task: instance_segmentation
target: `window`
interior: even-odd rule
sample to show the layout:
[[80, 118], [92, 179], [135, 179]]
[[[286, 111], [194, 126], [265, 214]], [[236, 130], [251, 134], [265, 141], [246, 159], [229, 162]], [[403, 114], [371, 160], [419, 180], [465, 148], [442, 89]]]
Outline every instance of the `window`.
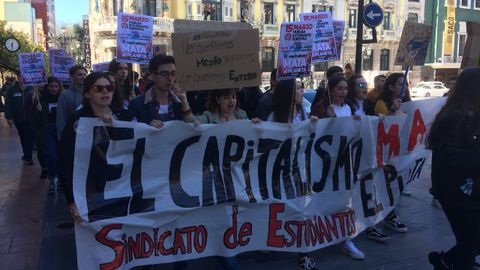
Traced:
[[460, 7], [466, 8], [470, 8], [470, 0], [460, 0]]
[[459, 34], [458, 39], [458, 49], [457, 53], [459, 57], [462, 57], [464, 54], [464, 50], [465, 48], [467, 35], [465, 34]]
[[328, 62], [322, 62], [318, 63], [315, 63], [314, 66], [314, 71], [317, 72], [326, 72], [328, 68]]
[[383, 49], [381, 50], [380, 59], [380, 70], [383, 71], [387, 71], [389, 70], [390, 62], [389, 64], [390, 56], [390, 50], [388, 49]]
[[384, 30], [391, 30], [391, 12], [384, 12], [384, 21], [383, 19], [384, 24], [383, 26]]
[[286, 20], [287, 22], [291, 22], [295, 21], [296, 15], [296, 6], [292, 4], [287, 4], [286, 7]]
[[475, 0], [474, 3], [474, 8], [479, 9], [480, 9], [480, 0]]
[[420, 2], [420, 0], [407, 0], [410, 2]]
[[418, 23], [418, 14], [414, 13], [409, 13], [408, 16], [407, 21], [410, 22], [414, 23]]
[[200, 15], [201, 13], [201, 5], [199, 4], [195, 5], [197, 6], [197, 15]]
[[267, 24], [274, 24], [274, 20], [273, 11], [274, 11], [273, 7], [273, 3], [264, 3], [264, 23]]
[[143, 13], [144, 15], [156, 17], [156, 1], [154, 0], [144, 0], [143, 11]]
[[364, 47], [362, 60], [363, 70], [373, 70], [373, 54], [374, 50], [366, 48], [366, 50]]
[[357, 26], [357, 10], [355, 9], [349, 9], [349, 28], [356, 28]]
[[272, 47], [263, 47], [262, 50], [262, 72], [271, 72], [275, 67], [275, 53], [274, 55], [275, 49]]
[[225, 16], [229, 16], [228, 10], [229, 11], [228, 7], [225, 7]]
[[333, 6], [319, 5], [312, 5], [312, 12], [321, 12], [328, 11], [333, 12]]
[[202, 0], [203, 8], [203, 20], [223, 21], [222, 20], [222, 0]]
[[190, 16], [192, 15], [192, 5], [190, 4], [188, 4], [187, 14]]

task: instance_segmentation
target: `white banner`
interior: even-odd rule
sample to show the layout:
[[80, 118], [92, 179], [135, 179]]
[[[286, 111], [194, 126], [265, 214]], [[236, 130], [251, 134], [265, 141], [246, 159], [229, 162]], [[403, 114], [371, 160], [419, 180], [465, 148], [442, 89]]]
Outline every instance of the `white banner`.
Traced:
[[107, 126], [95, 119], [81, 119], [77, 129], [74, 174], [74, 196], [80, 215], [86, 222], [75, 226], [78, 269], [129, 269], [135, 266], [173, 262], [215, 255], [228, 256], [252, 250], [268, 250], [298, 252], [310, 252], [354, 237], [367, 227], [382, 220], [395, 206], [405, 185], [418, 178], [429, 152], [424, 145], [428, 128], [445, 99], [436, 99], [406, 103], [402, 107], [406, 114], [382, 119], [375, 117], [322, 119], [315, 123], [307, 121], [294, 125], [265, 122], [258, 124], [245, 120], [232, 121], [219, 125], [205, 125], [200, 129], [182, 122], [168, 122], [159, 130], [141, 123], [113, 122], [112, 126]]

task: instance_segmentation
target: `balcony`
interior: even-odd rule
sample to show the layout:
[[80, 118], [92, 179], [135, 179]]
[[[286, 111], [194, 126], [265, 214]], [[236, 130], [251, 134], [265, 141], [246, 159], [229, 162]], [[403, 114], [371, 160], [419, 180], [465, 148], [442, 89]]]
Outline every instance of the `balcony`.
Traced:
[[395, 31], [391, 30], [383, 30], [381, 35], [381, 39], [387, 41], [392, 41], [397, 40], [396, 33]]
[[443, 63], [461, 63], [462, 61], [462, 56], [442, 56], [444, 57], [440, 58], [442, 64]]
[[[96, 18], [91, 21], [91, 31], [95, 33], [95, 32], [100, 33], [106, 33], [115, 34], [117, 29], [117, 16], [108, 16], [106, 17]], [[159, 17], [155, 17], [153, 24], [153, 32], [160, 32], [173, 33], [173, 19]]]
[[279, 35], [279, 30], [278, 25], [274, 24], [265, 24], [262, 26], [263, 34], [263, 35], [274, 36], [275, 36]]

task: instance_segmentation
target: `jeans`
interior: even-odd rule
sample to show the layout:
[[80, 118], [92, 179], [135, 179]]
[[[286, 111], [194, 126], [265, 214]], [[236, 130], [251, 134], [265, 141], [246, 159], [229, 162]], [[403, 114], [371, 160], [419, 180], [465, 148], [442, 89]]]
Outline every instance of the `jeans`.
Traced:
[[454, 270], [472, 270], [475, 261], [475, 257], [479, 254], [480, 248], [480, 210], [474, 210], [464, 207], [459, 207], [458, 205], [454, 205], [448, 200], [440, 199], [440, 202], [453, 231], [456, 241], [456, 245], [446, 252], [445, 252], [443, 256], [445, 263], [452, 265]]
[[15, 126], [17, 130], [20, 140], [22, 148], [23, 154], [23, 159], [26, 161], [31, 161], [32, 159], [32, 153], [33, 149], [34, 137], [33, 132], [27, 122], [14, 122]]
[[48, 174], [48, 178], [51, 179], [58, 177], [58, 167], [57, 148], [58, 144], [57, 135], [57, 131], [56, 124], [54, 123], [49, 123], [47, 127], [47, 140], [46, 155], [46, 159]]

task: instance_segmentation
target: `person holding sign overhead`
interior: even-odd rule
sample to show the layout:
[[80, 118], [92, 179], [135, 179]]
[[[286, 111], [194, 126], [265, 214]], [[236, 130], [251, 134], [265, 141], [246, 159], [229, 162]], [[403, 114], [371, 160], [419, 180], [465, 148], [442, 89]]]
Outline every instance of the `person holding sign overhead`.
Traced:
[[166, 55], [157, 55], [150, 60], [149, 67], [151, 73], [151, 77], [154, 82], [153, 86], [144, 93], [131, 101], [129, 109], [138, 122], [146, 123], [157, 128], [163, 127], [163, 122], [174, 120], [184, 120], [188, 122], [193, 122], [194, 118], [185, 93], [176, 83], [175, 78], [175, 61], [174, 57]]
[[116, 62], [118, 60], [114, 59], [110, 62], [108, 71], [114, 74], [116, 79], [117, 85], [116, 85], [122, 104], [125, 109], [128, 109], [129, 104], [132, 99], [136, 97], [136, 91], [132, 85], [130, 78], [128, 78], [129, 73], [132, 69], [131, 64]]

